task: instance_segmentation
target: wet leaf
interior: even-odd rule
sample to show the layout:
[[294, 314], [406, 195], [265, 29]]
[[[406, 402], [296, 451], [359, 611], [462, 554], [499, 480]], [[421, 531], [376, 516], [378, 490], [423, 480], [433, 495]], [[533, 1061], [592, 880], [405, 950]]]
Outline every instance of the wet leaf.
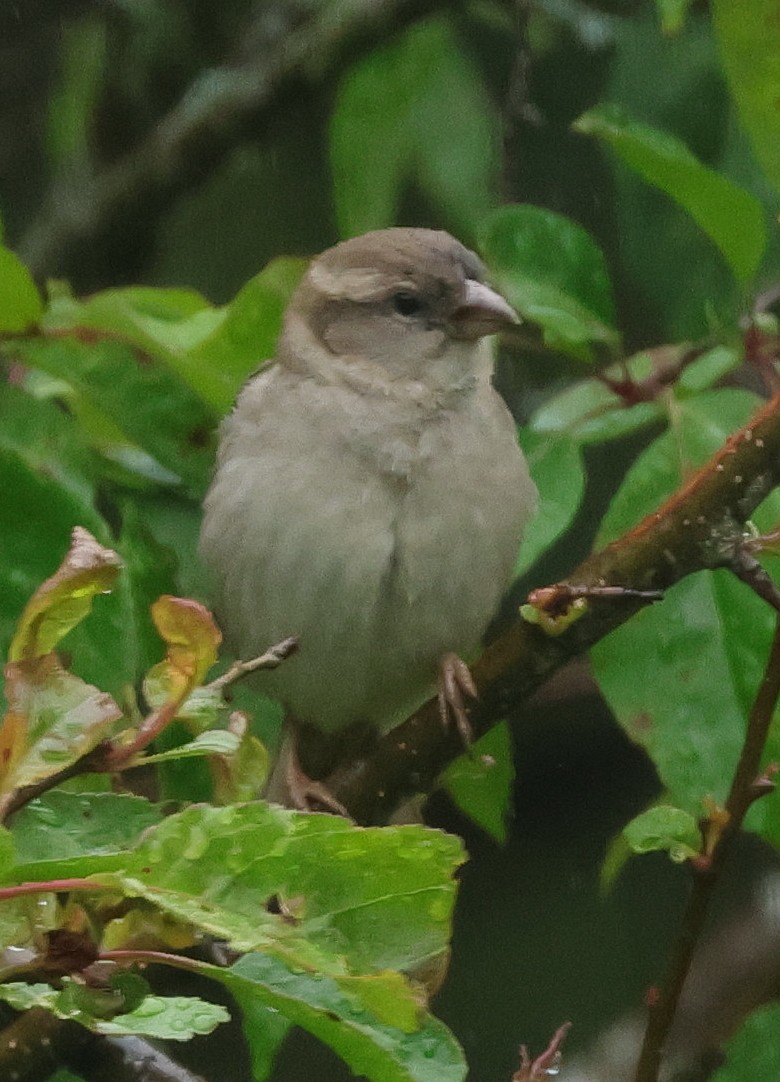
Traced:
[[[164, 921], [147, 929], [153, 935], [186, 933], [186, 927], [219, 935], [239, 948], [262, 950], [230, 970], [200, 964], [202, 974], [225, 983], [247, 1009], [270, 1008], [326, 1041], [356, 1069], [372, 1078], [408, 1082], [460, 1081], [466, 1073], [461, 1051], [447, 1029], [427, 1014], [422, 989], [404, 975], [446, 958], [455, 890], [453, 875], [464, 854], [458, 839], [424, 827], [359, 828], [338, 817], [294, 812], [261, 803], [226, 808], [192, 807], [148, 827], [140, 842], [121, 853], [75, 857], [64, 862], [64, 867], [90, 859], [96, 889], [142, 899]], [[147, 998], [130, 1020], [113, 1018], [112, 1024], [134, 1032], [161, 1033], [159, 1028], [145, 1028], [137, 1013], [153, 1006]], [[109, 930], [112, 941], [145, 934], [143, 927], [128, 923]], [[12, 992], [22, 1007], [33, 1005], [44, 990]], [[34, 865], [18, 864], [6, 874], [27, 880]], [[58, 1010], [64, 1001], [47, 1001], [42, 1005]]]
[[[377, 1018], [378, 996], [370, 996], [374, 1010], [367, 1009], [355, 992], [357, 984], [314, 977], [310, 973], [287, 973], [276, 960], [266, 955], [249, 954], [229, 969], [213, 974], [232, 992], [240, 1006], [258, 1001], [282, 1013], [289, 1021], [302, 1026], [334, 1050], [348, 1065], [355, 1075], [379, 1082], [462, 1082], [467, 1072], [463, 1054], [454, 1037], [442, 1023], [428, 1015], [417, 1017], [414, 1025], [394, 1026]], [[383, 990], [388, 1005], [392, 1005], [398, 991], [391, 981]]]
[[40, 586], [25, 608], [10, 647], [9, 656], [10, 661], [29, 660], [51, 652], [66, 634], [89, 614], [95, 596], [111, 591], [122, 562], [114, 551], [103, 546], [83, 527], [75, 527], [72, 532], [70, 549], [56, 573]]
[[15, 863], [24, 869], [23, 875], [30, 880], [85, 876], [96, 869], [105, 867], [104, 857], [126, 853], [138, 840], [143, 831], [162, 820], [162, 813], [159, 807], [143, 798], [125, 793], [102, 792], [74, 793], [55, 789], [37, 798], [15, 813], [11, 827], [11, 835], [15, 848]]
[[[335, 976], [417, 968], [446, 953], [456, 885], [451, 877], [464, 856], [458, 839], [424, 827], [358, 828], [335, 816], [302, 814], [260, 803], [224, 808], [194, 806], [150, 828], [117, 871], [117, 859], [107, 855], [104, 875], [95, 864], [96, 883], [146, 900], [168, 915], [231, 941], [238, 950], [269, 949], [289, 965], [304, 965]], [[6, 874], [27, 877], [27, 870], [22, 866]]]
[[55, 774], [91, 750], [113, 731], [113, 724], [123, 715], [112, 697], [63, 669], [55, 654], [44, 656], [7, 664], [5, 692], [8, 703], [8, 711], [0, 733], [5, 734], [7, 725], [15, 735], [5, 768], [0, 791], [7, 793]]
[[108, 1020], [94, 1013], [100, 1006], [94, 994], [90, 998], [82, 986], [65, 977], [61, 991], [46, 984], [27, 984], [9, 982], [0, 986], [0, 998], [19, 1011], [40, 1006], [62, 1019], [76, 1022], [94, 1032], [109, 1036], [137, 1035], [150, 1038], [187, 1041], [197, 1034], [207, 1034], [230, 1017], [225, 1008], [193, 997], [164, 997], [153, 995], [147, 995], [135, 1009], [127, 1013], [118, 1013]]
[[674, 862], [680, 862], [698, 855], [702, 852], [702, 839], [697, 820], [691, 813], [670, 805], [660, 804], [651, 808], [632, 819], [623, 829], [623, 836], [634, 853], [643, 853], [655, 851], [667, 851]]

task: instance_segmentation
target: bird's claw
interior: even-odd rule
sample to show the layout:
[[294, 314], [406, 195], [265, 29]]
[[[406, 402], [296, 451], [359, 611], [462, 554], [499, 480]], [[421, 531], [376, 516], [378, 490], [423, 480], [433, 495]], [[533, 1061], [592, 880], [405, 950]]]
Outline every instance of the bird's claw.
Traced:
[[283, 742], [279, 756], [279, 760], [266, 789], [265, 796], [269, 801], [304, 812], [324, 811], [350, 818], [349, 813], [346, 808], [333, 794], [323, 782], [310, 778], [302, 767], [298, 756], [295, 737], [289, 733]]
[[439, 668], [438, 697], [439, 712], [442, 724], [446, 729], [454, 721], [464, 743], [467, 747], [473, 742], [473, 732], [464, 701], [464, 696], [474, 699], [478, 699], [478, 692], [469, 668], [459, 656], [453, 653], [448, 653], [442, 657]]
[[324, 810], [350, 819], [349, 813], [346, 808], [330, 791], [325, 784], [309, 777], [302, 769], [296, 755], [290, 757], [287, 766], [287, 773], [286, 778], [291, 805], [300, 811], [313, 812]]

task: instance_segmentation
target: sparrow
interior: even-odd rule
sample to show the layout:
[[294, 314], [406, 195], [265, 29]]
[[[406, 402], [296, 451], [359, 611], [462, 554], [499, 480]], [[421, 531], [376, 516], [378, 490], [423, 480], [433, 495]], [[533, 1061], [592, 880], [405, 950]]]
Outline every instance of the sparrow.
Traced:
[[[344, 810], [312, 776], [335, 764], [331, 753], [351, 733], [386, 733], [429, 697], [438, 684], [442, 712], [469, 733], [463, 696], [476, 693], [463, 658], [476, 649], [509, 581], [525, 525], [536, 508], [537, 493], [516, 438], [515, 423], [493, 384], [489, 336], [519, 322], [508, 302], [487, 284], [480, 259], [446, 232], [393, 227], [340, 242], [313, 260], [287, 308], [276, 352], [244, 386], [221, 429], [217, 468], [205, 501], [199, 553], [212, 581], [215, 612], [236, 656], [250, 659], [289, 635], [298, 638], [298, 651], [278, 668], [262, 674], [262, 690], [285, 705], [286, 735], [265, 796], [293, 807]], [[320, 746], [306, 758], [306, 742]]]

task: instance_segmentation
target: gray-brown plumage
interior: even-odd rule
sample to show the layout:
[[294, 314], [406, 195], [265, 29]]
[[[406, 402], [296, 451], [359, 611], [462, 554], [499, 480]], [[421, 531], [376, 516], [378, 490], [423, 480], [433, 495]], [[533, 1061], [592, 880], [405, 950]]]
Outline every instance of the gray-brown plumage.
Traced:
[[298, 654], [262, 678], [264, 690], [281, 700], [292, 718], [330, 734], [360, 722], [386, 732], [433, 691], [442, 657], [467, 654], [477, 646], [507, 584], [524, 528], [537, 500], [508, 410], [493, 388], [491, 353], [484, 337], [517, 320], [508, 304], [484, 283], [480, 260], [446, 233], [417, 229], [392, 229], [367, 234], [331, 248], [312, 263], [287, 310], [275, 360], [247, 383], [223, 426], [217, 471], [206, 501], [200, 553], [212, 576], [217, 613], [236, 654], [248, 659], [290, 634], [300, 638]]

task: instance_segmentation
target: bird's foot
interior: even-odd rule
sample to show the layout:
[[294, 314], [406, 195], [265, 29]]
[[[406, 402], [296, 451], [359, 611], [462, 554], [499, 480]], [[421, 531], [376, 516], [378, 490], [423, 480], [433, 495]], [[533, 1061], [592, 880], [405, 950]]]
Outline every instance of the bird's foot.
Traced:
[[469, 668], [459, 656], [450, 652], [442, 657], [439, 665], [438, 694], [439, 712], [442, 724], [446, 729], [454, 721], [466, 747], [473, 742], [473, 732], [464, 701], [464, 696], [474, 699], [478, 699], [478, 692]]
[[324, 811], [350, 818], [349, 813], [346, 808], [333, 794], [323, 782], [310, 778], [301, 766], [297, 751], [294, 733], [288, 733], [283, 741], [278, 760], [268, 784], [265, 795], [267, 800], [298, 810], [308, 812]]
[[342, 816], [346, 818], [351, 818], [347, 809], [330, 791], [325, 784], [309, 777], [302, 772], [296, 776], [294, 782], [288, 779], [288, 786], [291, 805], [298, 810], [308, 812], [314, 812], [323, 811]]

